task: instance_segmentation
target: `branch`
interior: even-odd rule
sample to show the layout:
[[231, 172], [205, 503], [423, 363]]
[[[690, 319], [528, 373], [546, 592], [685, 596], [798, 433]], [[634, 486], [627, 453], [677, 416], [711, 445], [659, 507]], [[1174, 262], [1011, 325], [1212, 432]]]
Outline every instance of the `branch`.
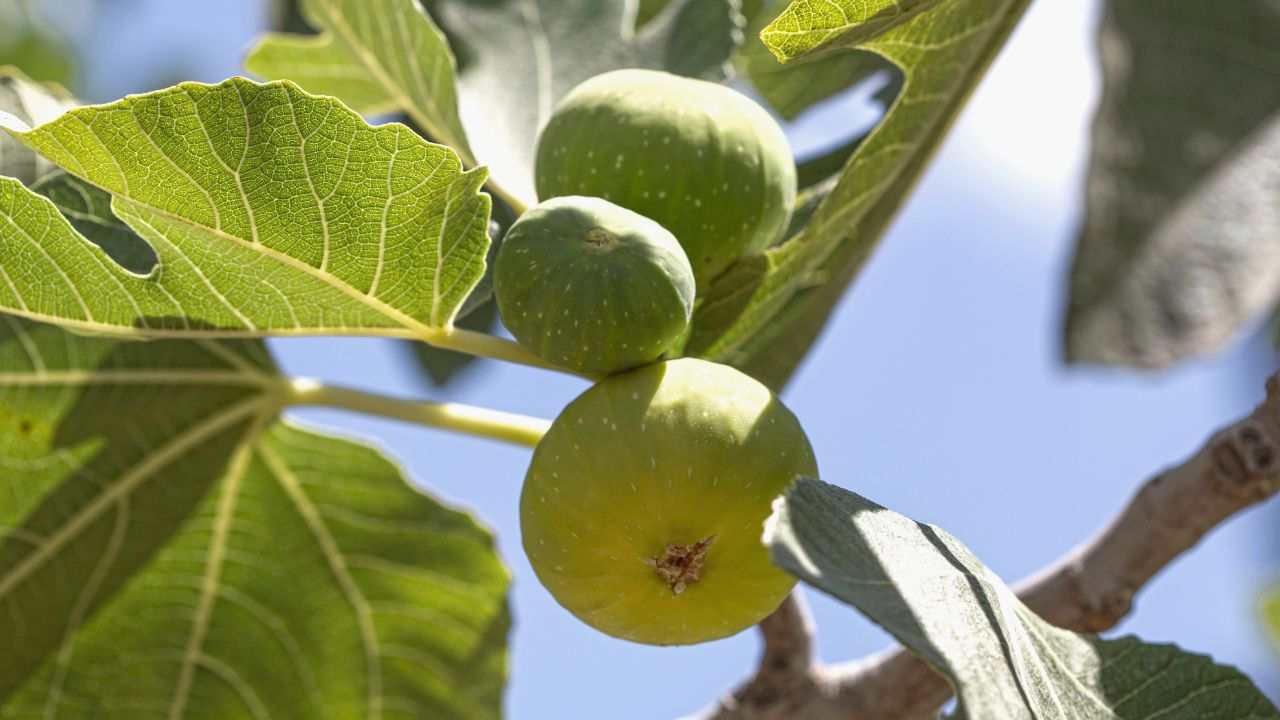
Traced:
[[734, 718], [785, 717], [801, 709], [807, 699], [820, 692], [816, 684], [821, 679], [816, 667], [813, 647], [814, 625], [807, 603], [798, 589], [791, 593], [773, 613], [760, 622], [758, 628], [762, 637], [763, 650], [758, 669], [753, 677], [698, 717], [705, 718]]
[[[1110, 629], [1131, 610], [1135, 594], [1159, 572], [1225, 520], [1280, 491], [1280, 373], [1266, 381], [1266, 398], [1249, 416], [1219, 431], [1190, 459], [1149, 479], [1105, 530], [1017, 587], [1022, 601], [1048, 621], [1071, 630], [1094, 633]], [[797, 717], [816, 720], [920, 720], [933, 717], [952, 692], [947, 681], [908, 651], [898, 647], [859, 662], [833, 666], [810, 662], [803, 676], [779, 685], [762, 669], [726, 699], [700, 716], [706, 720], [790, 720]], [[761, 624], [766, 638], [765, 663], [770, 658], [770, 618]]]

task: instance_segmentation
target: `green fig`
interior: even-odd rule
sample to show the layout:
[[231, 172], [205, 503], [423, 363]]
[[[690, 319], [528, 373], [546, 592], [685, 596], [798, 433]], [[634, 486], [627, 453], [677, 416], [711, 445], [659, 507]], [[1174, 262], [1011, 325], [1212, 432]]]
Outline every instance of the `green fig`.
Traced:
[[690, 644], [729, 636], [760, 621], [780, 604], [796, 581], [772, 564], [760, 536], [774, 500], [800, 475], [817, 476], [816, 461], [804, 431], [793, 414], [762, 384], [730, 367], [696, 359], [682, 359], [658, 363], [601, 380], [566, 407], [537, 446], [520, 497], [522, 543], [538, 578], [560, 604], [592, 627], [612, 636], [648, 644]]
[[544, 360], [587, 374], [606, 374], [655, 361], [684, 334], [691, 317], [696, 286], [688, 258], [670, 232], [646, 217], [598, 198], [560, 197], [542, 203], [528, 210], [510, 229], [497, 256], [494, 278], [495, 291], [502, 320], [517, 340]]
[[565, 195], [599, 196], [657, 221], [676, 236], [688, 255], [701, 288], [742, 255], [763, 251], [785, 232], [796, 203], [796, 174], [794, 160], [784, 133], [770, 115], [750, 98], [722, 85], [651, 70], [620, 70], [593, 77], [574, 88], [557, 107], [539, 137], [535, 163], [537, 193], [543, 199]]

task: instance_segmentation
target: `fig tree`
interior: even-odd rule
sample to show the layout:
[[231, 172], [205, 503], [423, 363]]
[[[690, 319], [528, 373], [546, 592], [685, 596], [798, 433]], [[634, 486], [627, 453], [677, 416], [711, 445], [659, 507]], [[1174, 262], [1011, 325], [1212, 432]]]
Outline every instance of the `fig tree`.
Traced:
[[494, 273], [495, 291], [503, 322], [519, 342], [549, 362], [587, 373], [605, 374], [655, 361], [686, 331], [691, 315], [696, 286], [688, 258], [672, 234], [654, 221], [602, 199], [571, 196], [551, 199], [528, 210], [510, 229], [499, 252]]
[[799, 475], [817, 475], [814, 455], [798, 420], [764, 385], [730, 367], [695, 359], [660, 362], [602, 380], [567, 406], [537, 446], [523, 486], [520, 504], [523, 546], [539, 579], [561, 605], [591, 626], [611, 636], [649, 644], [688, 644], [726, 637], [752, 625], [775, 609], [794, 585], [794, 579], [772, 564], [760, 537], [773, 500]]
[[540, 198], [568, 195], [599, 196], [656, 220], [674, 234], [686, 250], [701, 287], [741, 255], [762, 250], [784, 233], [795, 205], [796, 179], [794, 160], [784, 134], [772, 117], [751, 99], [722, 85], [656, 71], [631, 69], [605, 73], [581, 83], [564, 98], [539, 136], [535, 162], [537, 191]]

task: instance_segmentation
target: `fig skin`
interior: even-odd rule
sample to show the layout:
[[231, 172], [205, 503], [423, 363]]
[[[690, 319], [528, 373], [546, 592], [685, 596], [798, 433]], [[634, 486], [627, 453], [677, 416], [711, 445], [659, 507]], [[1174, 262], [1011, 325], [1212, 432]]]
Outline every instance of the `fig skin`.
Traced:
[[773, 501], [800, 475], [817, 476], [816, 459], [797, 418], [762, 384], [730, 367], [695, 359], [681, 359], [658, 363], [602, 380], [577, 398], [557, 418], [536, 449], [523, 486], [520, 507], [523, 545], [538, 578], [562, 606], [592, 627], [617, 638], [655, 645], [692, 644], [730, 636], [756, 623], [775, 610], [796, 581], [771, 563], [761, 537]]
[[676, 239], [658, 223], [601, 199], [584, 197], [559, 197], [529, 209], [510, 229], [497, 256], [494, 278], [496, 297], [503, 322], [519, 342], [546, 361], [587, 374], [604, 375], [655, 361], [684, 334], [689, 324], [696, 290], [690, 263]]
[[658, 221], [678, 238], [690, 258], [699, 287], [704, 287], [740, 256], [759, 252], [778, 240], [787, 227], [796, 203], [795, 161], [784, 133], [770, 115], [750, 98], [722, 85], [651, 70], [628, 69], [605, 73], [579, 84], [560, 103], [539, 136], [535, 162], [536, 189], [540, 199], [564, 195], [586, 195], [604, 198]]

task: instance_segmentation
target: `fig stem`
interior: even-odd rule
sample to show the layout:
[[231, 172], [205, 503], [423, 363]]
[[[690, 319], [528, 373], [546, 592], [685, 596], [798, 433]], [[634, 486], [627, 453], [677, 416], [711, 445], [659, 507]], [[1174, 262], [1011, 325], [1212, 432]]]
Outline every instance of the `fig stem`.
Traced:
[[551, 423], [544, 419], [456, 403], [441, 403], [401, 399], [338, 386], [328, 385], [316, 380], [300, 378], [288, 383], [282, 403], [293, 406], [325, 406], [349, 410], [369, 415], [399, 420], [433, 428], [506, 442], [524, 447], [535, 447]]
[[596, 379], [547, 362], [514, 341], [481, 332], [455, 328], [443, 329], [420, 336], [420, 340], [435, 347], [487, 358], [578, 375], [590, 380]]

